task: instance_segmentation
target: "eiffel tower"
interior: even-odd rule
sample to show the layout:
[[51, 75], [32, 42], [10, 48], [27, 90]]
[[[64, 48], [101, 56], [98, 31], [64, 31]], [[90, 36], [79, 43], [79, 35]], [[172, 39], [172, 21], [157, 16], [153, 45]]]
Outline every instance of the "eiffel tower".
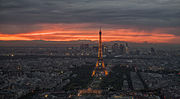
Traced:
[[93, 71], [92, 76], [99, 77], [105, 76], [109, 74], [108, 73], [106, 69], [104, 63], [103, 59], [102, 55], [103, 57], [102, 50], [102, 36], [101, 38], [102, 34], [101, 29], [100, 27], [99, 36], [99, 43], [98, 54], [98, 58], [95, 69]]

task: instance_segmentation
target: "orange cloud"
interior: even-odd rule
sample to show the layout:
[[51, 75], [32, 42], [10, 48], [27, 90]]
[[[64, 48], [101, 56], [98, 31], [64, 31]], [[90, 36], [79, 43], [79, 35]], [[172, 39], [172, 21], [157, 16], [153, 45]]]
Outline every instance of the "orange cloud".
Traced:
[[[62, 41], [81, 40], [98, 40], [98, 30], [94, 28], [87, 28], [93, 24], [74, 24], [68, 25], [50, 24], [52, 25], [46, 24], [42, 24], [41, 26], [45, 27], [42, 29], [27, 33], [11, 34], [6, 34], [0, 33], [0, 40], [7, 40], [5, 41], [12, 40], [38, 40], [55, 41]], [[161, 29], [157, 29], [153, 31], [150, 32], [142, 31], [135, 30], [130, 28], [126, 29], [114, 29], [106, 28], [102, 31], [103, 33], [103, 41], [120, 41], [139, 42], [143, 42], [145, 41], [153, 43], [172, 43], [173, 39], [176, 39], [176, 36], [172, 34], [162, 33], [163, 30]]]

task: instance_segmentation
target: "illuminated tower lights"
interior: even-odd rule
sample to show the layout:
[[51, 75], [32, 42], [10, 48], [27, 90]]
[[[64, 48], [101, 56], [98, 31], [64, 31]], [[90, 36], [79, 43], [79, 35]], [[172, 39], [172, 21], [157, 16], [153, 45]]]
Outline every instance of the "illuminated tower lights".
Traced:
[[98, 55], [98, 60], [97, 60], [95, 69], [93, 71], [92, 76], [98, 76], [96, 77], [100, 76], [104, 76], [108, 75], [108, 73], [106, 69], [105, 68], [104, 62], [103, 59], [102, 55], [103, 57], [102, 50], [102, 36], [101, 38], [102, 34], [101, 30], [100, 28], [99, 35], [99, 42]]

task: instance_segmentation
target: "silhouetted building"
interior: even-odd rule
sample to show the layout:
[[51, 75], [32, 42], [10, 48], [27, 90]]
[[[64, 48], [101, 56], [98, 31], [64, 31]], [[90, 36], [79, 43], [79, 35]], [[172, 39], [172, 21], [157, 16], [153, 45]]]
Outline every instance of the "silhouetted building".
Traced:
[[152, 55], [155, 55], [156, 53], [155, 49], [153, 48], [152, 47], [150, 51]]
[[120, 54], [123, 54], [125, 48], [123, 44], [120, 44]]
[[118, 43], [114, 43], [112, 46], [112, 50], [115, 51], [116, 51], [120, 48], [119, 47]]
[[119, 49], [120, 54], [128, 54], [129, 52], [128, 44], [127, 43], [125, 44], [120, 44]]
[[129, 52], [128, 42], [127, 44], [126, 42], [125, 47], [125, 54], [128, 54]]
[[94, 46], [92, 47], [93, 51], [98, 51], [98, 46]]
[[89, 49], [89, 44], [81, 44], [80, 47], [81, 50], [85, 50]]
[[102, 45], [102, 49], [104, 53], [107, 53], [108, 49], [109, 48], [105, 45]]

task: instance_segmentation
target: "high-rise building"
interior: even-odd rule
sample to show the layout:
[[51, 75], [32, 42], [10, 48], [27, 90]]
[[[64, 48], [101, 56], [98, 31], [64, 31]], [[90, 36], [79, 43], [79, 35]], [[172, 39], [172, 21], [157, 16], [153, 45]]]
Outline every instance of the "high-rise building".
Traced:
[[155, 49], [152, 47], [150, 51], [152, 55], [155, 55], [156, 53]]
[[125, 49], [123, 44], [120, 44], [119, 48], [120, 46], [120, 54], [123, 54], [124, 50]]
[[120, 47], [120, 54], [128, 54], [129, 52], [129, 50], [128, 43], [124, 43], [126, 44], [120, 44], [119, 49]]
[[125, 47], [125, 54], [128, 54], [129, 52], [128, 42], [127, 44], [126, 42]]
[[114, 43], [112, 46], [112, 49], [115, 53], [119, 48], [119, 47], [118, 43]]

